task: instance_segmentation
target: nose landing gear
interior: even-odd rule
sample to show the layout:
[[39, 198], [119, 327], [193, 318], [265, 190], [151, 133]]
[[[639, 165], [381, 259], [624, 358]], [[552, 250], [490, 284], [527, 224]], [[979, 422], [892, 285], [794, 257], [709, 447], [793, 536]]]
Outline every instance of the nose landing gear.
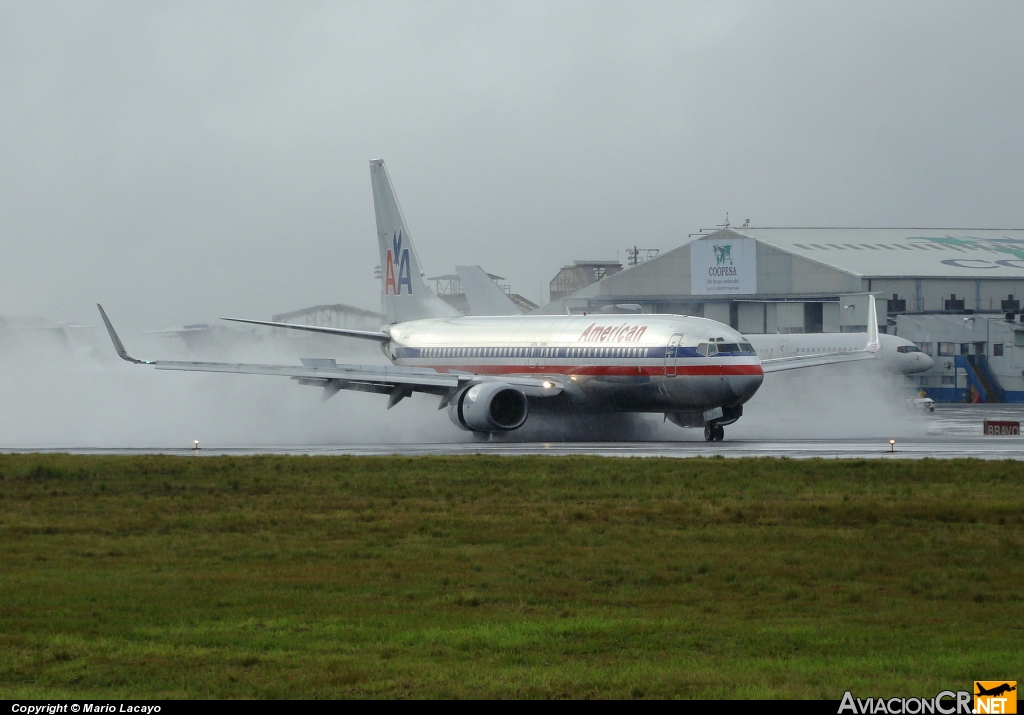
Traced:
[[704, 439], [709, 442], [714, 441], [723, 441], [725, 433], [724, 427], [716, 423], [712, 422], [705, 425], [704, 430]]

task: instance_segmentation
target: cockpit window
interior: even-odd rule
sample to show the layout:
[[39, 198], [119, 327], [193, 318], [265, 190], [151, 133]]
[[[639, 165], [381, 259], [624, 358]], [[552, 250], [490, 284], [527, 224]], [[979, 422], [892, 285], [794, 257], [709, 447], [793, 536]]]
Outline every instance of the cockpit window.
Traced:
[[749, 343], [740, 343], [740, 352], [747, 354], [754, 354], [755, 352], [753, 346]]
[[717, 354], [719, 350], [719, 346], [715, 343], [700, 343], [697, 348], [697, 352], [702, 356], [712, 356]]
[[734, 343], [719, 343], [718, 348], [719, 352], [728, 353], [735, 353], [741, 351], [738, 345]]
[[916, 353], [921, 352], [920, 348], [914, 344], [909, 346], [897, 346], [897, 353]]

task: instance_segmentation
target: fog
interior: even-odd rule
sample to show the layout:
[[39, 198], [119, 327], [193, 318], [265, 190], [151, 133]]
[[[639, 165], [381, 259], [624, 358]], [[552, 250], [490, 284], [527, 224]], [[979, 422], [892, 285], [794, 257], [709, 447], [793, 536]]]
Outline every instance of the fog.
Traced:
[[[321, 403], [321, 389], [280, 377], [163, 371], [119, 360], [105, 335], [97, 335], [97, 347], [72, 350], [38, 334], [22, 336], [19, 345], [5, 351], [0, 358], [4, 378], [0, 383], [0, 448], [128, 448], [185, 449], [198, 439], [201, 446], [222, 448], [291, 445], [328, 445], [366, 443], [439, 442], [467, 438], [437, 408], [437, 398], [412, 397], [387, 412], [387, 399], [377, 395], [345, 392]], [[211, 359], [296, 365], [300, 356], [333, 356], [357, 365], [384, 361], [380, 352], [323, 346], [318, 340], [278, 340], [275, 346], [270, 338], [230, 344], [219, 349], [190, 350], [178, 340], [137, 335], [122, 337], [133, 354], [174, 359]]]
[[[533, 301], [546, 303], [549, 279], [573, 259], [621, 259], [626, 246], [672, 249], [701, 227], [750, 218], [754, 225], [1024, 226], [1024, 134], [1020, 133], [1023, 5], [1013, 2], [774, 2], [297, 2], [0, 2], [0, 317], [35, 316], [48, 323], [98, 325], [94, 304], [102, 301], [127, 337], [228, 315], [261, 318], [311, 305], [344, 302], [376, 310], [374, 218], [367, 161], [382, 157], [389, 169], [428, 275], [450, 272], [456, 264], [478, 263]], [[205, 439], [242, 444], [363, 439], [368, 434], [419, 440], [460, 438], [427, 398], [415, 396], [388, 412], [374, 395], [341, 395], [321, 405], [317, 391], [274, 378], [155, 373], [117, 363], [69, 361], [23, 345], [3, 360], [0, 444], [140, 445]], [[766, 385], [731, 433], [757, 435], [758, 411], [794, 409], [789, 424], [811, 431], [833, 424], [836, 434], [868, 430], [883, 408], [839, 411], [850, 391], [788, 377]], [[664, 434], [657, 420], [641, 420], [639, 429]]]
[[[24, 330], [4, 342], [0, 355], [0, 449], [96, 448], [186, 449], [197, 439], [204, 448], [470, 442], [472, 436], [456, 427], [438, 407], [439, 397], [417, 394], [387, 410], [384, 396], [344, 391], [323, 402], [320, 388], [301, 385], [282, 377], [163, 371], [120, 361], [102, 330], [76, 331], [70, 341], [50, 330]], [[921, 414], [909, 409], [895, 377], [882, 374], [877, 365], [851, 364], [768, 375], [739, 422], [726, 428], [728, 440], [788, 439], [903, 438], [924, 435], [926, 424]], [[328, 357], [354, 364], [386, 364], [376, 346], [312, 337], [283, 338], [258, 330], [232, 330], [218, 339], [191, 348], [175, 335], [145, 334], [122, 335], [130, 352], [143, 358], [202, 359], [297, 365], [300, 357]], [[703, 430], [678, 428], [657, 415], [580, 416], [572, 420], [559, 419], [533, 414], [522, 429], [495, 438], [502, 441], [703, 441]]]

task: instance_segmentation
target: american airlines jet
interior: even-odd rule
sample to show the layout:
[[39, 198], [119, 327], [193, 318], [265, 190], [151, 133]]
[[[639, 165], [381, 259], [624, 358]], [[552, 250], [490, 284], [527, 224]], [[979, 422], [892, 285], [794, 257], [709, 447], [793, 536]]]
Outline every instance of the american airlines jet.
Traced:
[[99, 311], [121, 359], [159, 369], [287, 376], [302, 384], [322, 387], [325, 399], [344, 389], [389, 395], [388, 409], [415, 392], [434, 394], [456, 426], [482, 436], [521, 428], [534, 408], [569, 418], [581, 413], [660, 413], [680, 427], [703, 427], [706, 441], [724, 439], [724, 427], [738, 420], [768, 372], [876, 358], [880, 343], [872, 296], [866, 345], [852, 351], [802, 354], [761, 360], [747, 339], [728, 326], [708, 319], [673, 315], [528, 316], [465, 317], [431, 292], [383, 162], [373, 160], [370, 165], [381, 264], [383, 304], [388, 322], [377, 332], [239, 319], [235, 321], [377, 342], [393, 366], [346, 365], [323, 359], [304, 359], [301, 365], [269, 365], [136, 359], [128, 354], [101, 305]]

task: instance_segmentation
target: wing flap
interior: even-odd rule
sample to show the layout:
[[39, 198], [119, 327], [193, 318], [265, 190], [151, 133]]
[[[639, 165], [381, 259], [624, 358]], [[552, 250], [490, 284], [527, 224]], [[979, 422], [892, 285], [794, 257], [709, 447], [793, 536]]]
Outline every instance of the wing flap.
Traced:
[[414, 370], [383, 366], [341, 365], [332, 368], [295, 365], [278, 365], [181, 361], [158, 361], [148, 362], [159, 370], [170, 370], [271, 375], [296, 378], [317, 379], [337, 379], [354, 382], [376, 382], [392, 385], [419, 385], [433, 387], [457, 387], [462, 381], [459, 375], [453, 375], [424, 370]]

